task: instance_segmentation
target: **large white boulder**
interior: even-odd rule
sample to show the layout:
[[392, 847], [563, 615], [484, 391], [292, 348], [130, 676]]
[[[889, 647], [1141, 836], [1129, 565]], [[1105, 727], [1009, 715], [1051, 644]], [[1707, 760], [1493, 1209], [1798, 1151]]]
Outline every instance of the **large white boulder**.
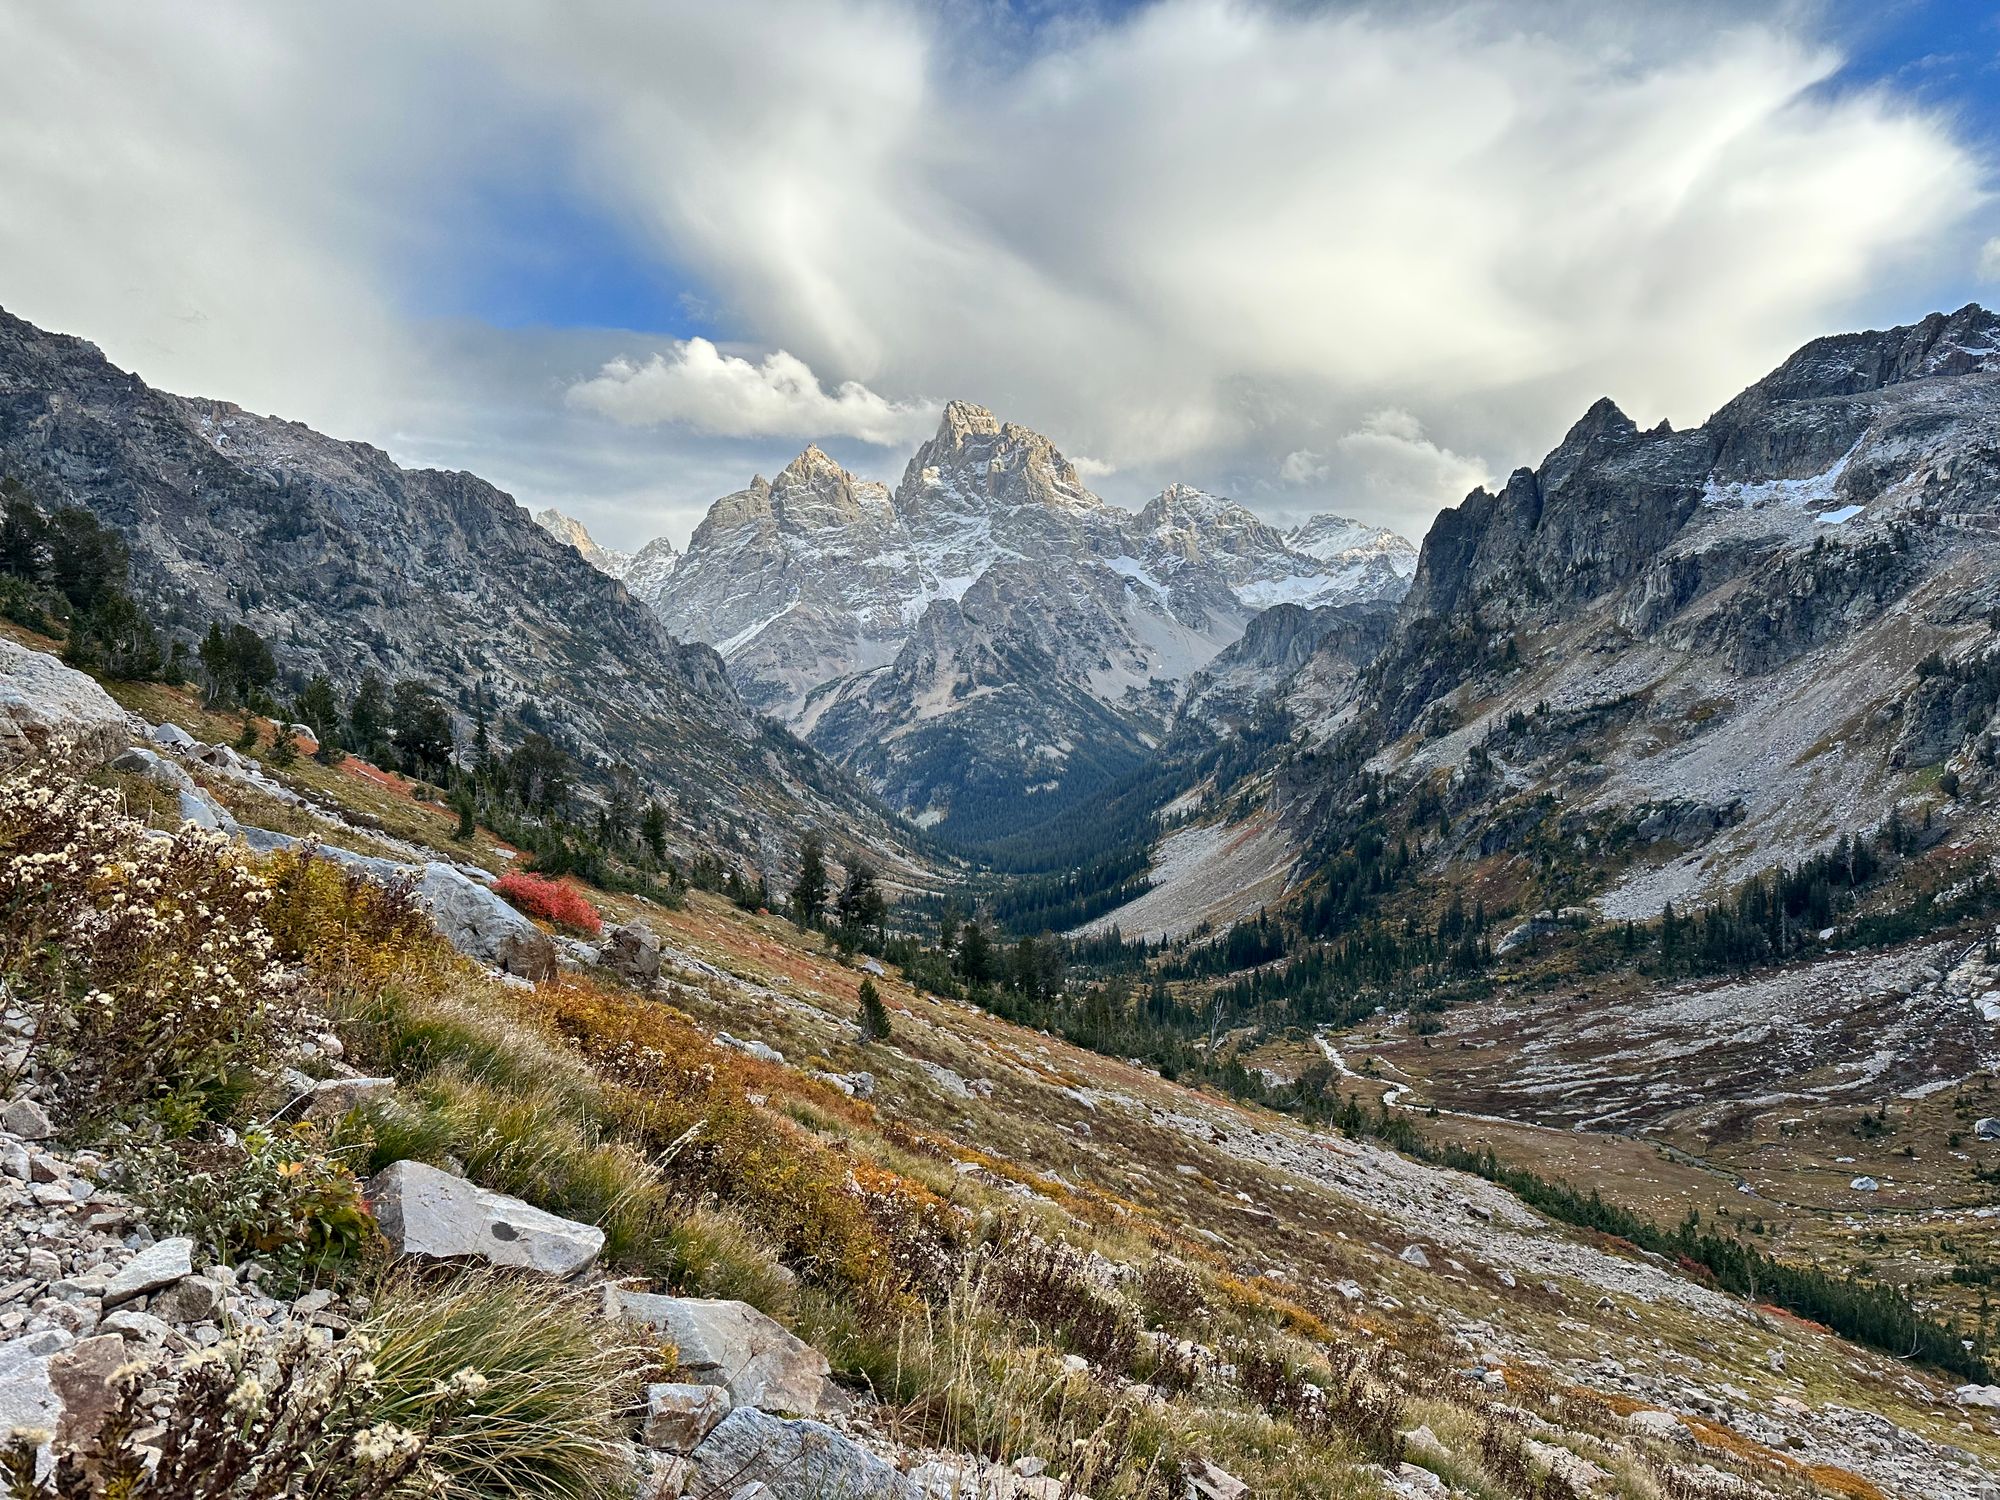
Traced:
[[826, 1412], [828, 1364], [824, 1356], [762, 1313], [740, 1301], [672, 1297], [611, 1289], [607, 1290], [607, 1310], [614, 1316], [647, 1326], [675, 1346], [679, 1365], [693, 1383], [724, 1387], [735, 1406], [812, 1416]]
[[125, 712], [94, 679], [63, 664], [54, 656], [29, 649], [0, 636], [0, 768], [39, 758], [59, 758], [71, 763], [100, 765], [112, 757], [131, 739]]
[[367, 1194], [380, 1228], [398, 1254], [437, 1259], [476, 1258], [496, 1266], [528, 1268], [566, 1279], [589, 1268], [603, 1248], [602, 1230], [546, 1212], [515, 1198], [483, 1189], [470, 1182], [419, 1162], [404, 1160], [383, 1169], [368, 1181]]
[[554, 943], [531, 920], [485, 886], [450, 865], [435, 861], [424, 865], [416, 887], [434, 923], [458, 950], [506, 972], [537, 981], [554, 976], [559, 965]]

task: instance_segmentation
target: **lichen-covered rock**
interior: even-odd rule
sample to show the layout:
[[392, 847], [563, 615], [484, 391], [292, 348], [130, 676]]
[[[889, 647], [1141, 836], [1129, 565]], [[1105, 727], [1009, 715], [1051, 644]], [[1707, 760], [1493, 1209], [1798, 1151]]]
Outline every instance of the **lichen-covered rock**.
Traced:
[[682, 1369], [697, 1383], [724, 1387], [736, 1406], [813, 1416], [826, 1411], [828, 1363], [824, 1356], [758, 1310], [738, 1301], [672, 1297], [613, 1289], [607, 1291], [607, 1309], [612, 1315], [650, 1327], [675, 1346]]
[[598, 1228], [542, 1211], [519, 1199], [493, 1192], [420, 1162], [404, 1160], [383, 1169], [368, 1182], [367, 1193], [382, 1231], [398, 1254], [434, 1259], [478, 1259], [496, 1266], [533, 1269], [564, 1279], [588, 1269], [602, 1249], [605, 1235]]
[[600, 950], [600, 962], [627, 979], [648, 984], [659, 976], [661, 964], [661, 950], [658, 936], [644, 923], [634, 922], [607, 929]]
[[46, 653], [34, 651], [0, 636], [0, 769], [32, 759], [57, 758], [73, 764], [98, 765], [110, 760], [131, 737], [124, 710], [91, 678]]
[[646, 1412], [641, 1431], [642, 1442], [653, 1449], [680, 1454], [691, 1454], [733, 1408], [728, 1392], [721, 1386], [689, 1383], [660, 1383], [648, 1385]]
[[813, 1421], [780, 1419], [752, 1407], [738, 1407], [716, 1427], [694, 1454], [700, 1481], [720, 1495], [736, 1493], [738, 1486], [760, 1481], [780, 1500], [922, 1500], [917, 1487], [897, 1469], [832, 1428]]

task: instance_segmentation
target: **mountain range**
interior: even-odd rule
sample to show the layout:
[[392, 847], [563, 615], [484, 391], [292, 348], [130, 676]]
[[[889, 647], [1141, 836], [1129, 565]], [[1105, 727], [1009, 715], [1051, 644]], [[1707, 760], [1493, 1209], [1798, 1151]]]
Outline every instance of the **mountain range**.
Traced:
[[1260, 613], [1278, 604], [1308, 608], [1400, 599], [1416, 566], [1415, 547], [1392, 532], [1322, 515], [1286, 534], [1235, 502], [1177, 483], [1134, 514], [1100, 500], [1049, 439], [966, 402], [952, 402], [894, 489], [851, 474], [814, 446], [777, 474], [714, 502], [682, 557], [658, 540], [631, 562], [605, 552], [570, 518], [546, 511], [543, 524], [653, 607], [675, 637], [714, 645], [746, 701], [786, 723], [920, 824], [976, 841], [1048, 821], [1140, 766], [1170, 728], [1191, 678], [1239, 640]]

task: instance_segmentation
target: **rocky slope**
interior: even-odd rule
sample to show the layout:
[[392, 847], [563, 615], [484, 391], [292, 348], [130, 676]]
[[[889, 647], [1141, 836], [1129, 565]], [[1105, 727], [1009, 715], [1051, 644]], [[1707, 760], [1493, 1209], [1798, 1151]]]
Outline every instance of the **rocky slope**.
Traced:
[[1642, 428], [1608, 399], [1596, 403], [1537, 468], [1517, 470], [1497, 493], [1477, 491], [1433, 524], [1386, 649], [1364, 672], [1338, 643], [1322, 646], [1273, 692], [1303, 751], [1283, 778], [1298, 848], [1337, 839], [1356, 796], [1355, 769], [1441, 794], [1454, 833], [1432, 855], [1438, 871], [1517, 860], [1547, 885], [1554, 867], [1526, 852], [1556, 841], [1574, 852], [1547, 898], [1591, 896], [1606, 917], [1638, 917], [1713, 897], [1753, 874], [1802, 859], [1846, 832], [1870, 832], [1896, 809], [1938, 808], [1961, 842], [1985, 837], [1994, 713], [2000, 699], [2000, 317], [1973, 306], [1902, 328], [1815, 340], [1696, 429]]
[[1642, 429], [1606, 399], [1593, 407], [1538, 469], [1516, 471], [1498, 495], [1478, 491], [1432, 527], [1393, 642], [1359, 691], [1379, 770], [1405, 777], [1450, 776], [1460, 801], [1485, 803], [1464, 833], [1492, 853], [1485, 829], [1511, 819], [1503, 845], [1524, 843], [1545, 820], [1524, 815], [1532, 804], [1572, 829], [1594, 821], [1614, 832], [1660, 806], [1696, 810], [1624, 863], [1599, 903], [1609, 915], [1649, 915], [1878, 824], [1898, 803], [1963, 803], [1958, 816], [1975, 823], [1990, 773], [1982, 747], [1992, 722], [1996, 608], [2000, 597], [2000, 317], [1971, 307], [1903, 328], [1817, 340], [1694, 430]]
[[[435, 941], [377, 921], [336, 925], [352, 959], [396, 962], [404, 981], [385, 998], [347, 976], [375, 972], [302, 942], [297, 898], [200, 911], [190, 938], [310, 1003], [257, 1060], [241, 1118], [304, 1117], [370, 1150], [364, 1194], [307, 1131], [289, 1136], [280, 1183], [306, 1177], [326, 1202], [358, 1204], [381, 1241], [302, 1280], [286, 1251], [228, 1239], [268, 1136], [218, 1120], [181, 1146], [215, 1190], [195, 1210], [132, 1131], [81, 1142], [73, 1083], [43, 1052], [45, 966], [18, 963], [0, 1033], [15, 1054], [0, 1125], [0, 1415], [55, 1451], [88, 1446], [137, 1360], [163, 1428], [191, 1376], [252, 1340], [301, 1338], [394, 1368], [411, 1357], [410, 1312], [496, 1303], [543, 1334], [504, 1348], [454, 1334], [420, 1368], [469, 1402], [428, 1432], [474, 1432], [501, 1473], [468, 1483], [470, 1496], [734, 1494], [752, 1476], [778, 1500], [1031, 1500], [1289, 1496], [1795, 1500], [1810, 1495], [1983, 1500], [2000, 1464], [1999, 1388], [1961, 1385], [1691, 1276], [1675, 1260], [1551, 1222], [1496, 1184], [1194, 1089], [927, 991], [885, 964], [870, 969], [894, 1018], [891, 1038], [864, 1043], [853, 1024], [860, 975], [807, 933], [700, 894], [675, 911], [596, 892], [614, 921], [600, 945], [564, 941], [565, 970], [530, 986], [440, 960]], [[187, 827], [163, 839], [61, 776], [8, 799], [0, 853], [77, 896], [38, 934], [85, 955], [106, 927], [89, 905], [130, 899], [43, 846], [79, 836], [187, 882], [215, 863], [274, 890], [289, 874]], [[546, 1477], [547, 1443], [520, 1452], [505, 1406], [547, 1362], [564, 1324], [604, 1365], [572, 1365], [561, 1420], [590, 1424], [603, 1477], [565, 1489]], [[41, 722], [63, 721], [89, 690], [11, 671]], [[103, 968], [123, 1017], [140, 1010], [161, 976]], [[380, 898], [333, 881], [317, 898], [366, 917]], [[170, 909], [181, 889], [148, 880], [132, 888]], [[377, 1257], [423, 1273], [382, 1280]]]
[[1238, 639], [1258, 612], [1279, 602], [1306, 605], [1399, 596], [1406, 578], [1395, 538], [1320, 517], [1309, 554], [1238, 504], [1176, 484], [1135, 515], [1100, 501], [1049, 439], [960, 401], [947, 407], [937, 434], [913, 456], [896, 490], [858, 479], [813, 447], [776, 476], [716, 502], [669, 581], [647, 596], [676, 634], [714, 643], [748, 701], [783, 718], [917, 819], [972, 838], [1046, 819], [1138, 764], [1164, 731], [1190, 676]]
[[476, 684], [497, 700], [502, 743], [537, 724], [571, 745], [589, 769], [629, 763], [671, 810], [675, 842], [687, 851], [733, 848], [749, 862], [775, 868], [788, 856], [798, 828], [834, 813], [886, 849], [899, 840], [858, 785], [745, 707], [713, 648], [676, 641], [653, 614], [494, 487], [470, 474], [400, 469], [378, 450], [219, 402], [167, 395], [109, 364], [94, 346], [0, 313], [0, 466], [48, 503], [78, 503], [121, 532], [132, 548], [134, 587], [154, 614], [187, 639], [215, 620], [244, 622], [271, 642], [286, 672], [301, 678], [320, 672], [350, 691], [364, 672], [430, 681], [462, 705]]

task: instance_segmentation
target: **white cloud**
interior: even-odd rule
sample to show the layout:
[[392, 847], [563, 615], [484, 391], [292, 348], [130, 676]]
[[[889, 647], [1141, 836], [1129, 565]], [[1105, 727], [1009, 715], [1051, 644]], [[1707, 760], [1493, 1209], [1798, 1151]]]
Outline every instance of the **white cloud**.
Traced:
[[639, 364], [623, 357], [607, 362], [597, 376], [570, 387], [568, 401], [632, 426], [679, 422], [701, 432], [732, 437], [851, 437], [880, 447], [921, 440], [937, 424], [938, 403], [893, 403], [852, 380], [827, 393], [807, 363], [780, 349], [757, 363], [721, 351], [710, 341], [696, 336]]
[[1977, 273], [1981, 281], [1992, 283], [2000, 283], [2000, 235], [1986, 241], [1982, 247], [1979, 256]]
[[1306, 449], [1289, 452], [1279, 464], [1280, 481], [1287, 486], [1304, 486], [1320, 483], [1331, 472], [1323, 454]]
[[1106, 478], [1118, 472], [1118, 465], [1083, 454], [1070, 455], [1070, 462], [1081, 478], [1088, 480]]
[[1426, 515], [1442, 507], [1456, 504], [1474, 488], [1490, 483], [1492, 475], [1483, 458], [1458, 454], [1431, 441], [1418, 419], [1405, 410], [1387, 408], [1371, 413], [1356, 429], [1339, 438], [1335, 446], [1343, 462], [1344, 478], [1355, 507], [1371, 514]]
[[[0, 295], [15, 312], [94, 338], [160, 385], [217, 394], [485, 472], [499, 454], [531, 503], [648, 493], [635, 475], [707, 475], [784, 461], [778, 438], [839, 433], [879, 446], [920, 436], [914, 393], [973, 398], [1092, 455], [1130, 480], [1256, 474], [1404, 507], [1378, 518], [1415, 532], [1475, 467], [1535, 461], [1598, 394], [1643, 420], [1696, 421], [1812, 335], [1915, 317], [1927, 292], [2000, 257], [1979, 247], [1988, 173], [1948, 120], [1884, 89], [1822, 88], [1840, 64], [1806, 6], [1577, 7], [1564, 1], [1328, 9], [1257, 0], [1160, 0], [1117, 18], [1018, 31], [1000, 0], [743, 0], [737, 4], [441, 0], [430, 6], [265, 7], [246, 0], [72, 1], [0, 11], [12, 86], [0, 109]], [[421, 318], [410, 267], [474, 258], [486, 221], [453, 212], [467, 187], [541, 171], [650, 243], [711, 326], [771, 356], [648, 354], [636, 334], [559, 365], [530, 329], [453, 342]], [[576, 399], [561, 400], [573, 374], [619, 355]], [[1374, 420], [1384, 410], [1423, 415], [1415, 434]]]

